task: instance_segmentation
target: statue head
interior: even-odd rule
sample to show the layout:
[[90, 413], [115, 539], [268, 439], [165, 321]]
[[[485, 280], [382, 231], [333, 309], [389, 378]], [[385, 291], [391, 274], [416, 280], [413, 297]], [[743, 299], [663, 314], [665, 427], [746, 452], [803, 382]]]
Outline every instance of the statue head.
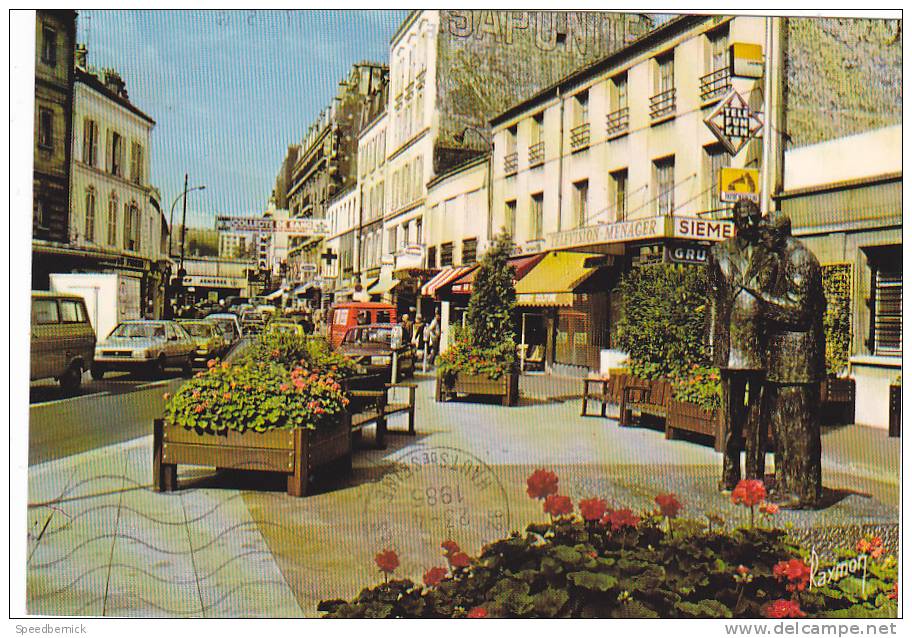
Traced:
[[742, 199], [735, 203], [733, 210], [733, 219], [738, 235], [748, 240], [756, 240], [761, 218], [761, 214], [759, 206], [755, 203], [749, 200]]
[[776, 250], [782, 246], [791, 234], [791, 221], [789, 216], [778, 212], [774, 212], [763, 219], [759, 229], [759, 234], [761, 243], [771, 250]]

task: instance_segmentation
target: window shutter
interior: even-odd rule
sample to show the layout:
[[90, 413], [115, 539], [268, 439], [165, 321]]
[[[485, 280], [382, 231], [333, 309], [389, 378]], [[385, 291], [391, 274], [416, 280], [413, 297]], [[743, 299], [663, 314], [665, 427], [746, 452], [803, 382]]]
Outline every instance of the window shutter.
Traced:
[[112, 131], [107, 129], [106, 134], [106, 151], [105, 155], [106, 159], [106, 171], [109, 173], [113, 173], [113, 144]]
[[84, 118], [83, 129], [83, 140], [82, 159], [83, 163], [91, 165], [91, 138], [92, 134], [91, 125], [91, 120], [88, 118]]
[[877, 270], [875, 277], [875, 314], [874, 337], [874, 354], [878, 356], [901, 356], [902, 352], [902, 273]]

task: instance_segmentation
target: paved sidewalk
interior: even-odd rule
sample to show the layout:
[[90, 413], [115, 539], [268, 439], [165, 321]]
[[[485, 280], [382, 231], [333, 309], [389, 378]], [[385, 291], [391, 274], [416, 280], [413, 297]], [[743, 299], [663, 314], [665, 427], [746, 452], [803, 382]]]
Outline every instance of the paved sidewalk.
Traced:
[[[151, 436], [32, 467], [29, 474], [27, 609], [34, 614], [196, 617], [314, 616], [320, 599], [351, 596], [381, 579], [372, 557], [386, 547], [396, 548], [402, 562], [396, 574], [418, 580], [429, 567], [444, 564], [438, 549], [440, 541], [452, 537], [473, 554], [485, 543], [544, 517], [539, 504], [525, 495], [525, 479], [536, 467], [549, 467], [559, 474], [562, 492], [576, 500], [595, 495], [635, 509], [652, 509], [657, 492], [675, 491], [691, 518], [718, 511], [733, 525], [744, 523], [747, 514], [714, 490], [721, 460], [710, 446], [680, 440], [666, 441], [660, 431], [644, 428], [619, 429], [613, 419], [579, 417], [579, 399], [578, 383], [534, 375], [523, 379], [524, 398], [516, 408], [463, 402], [435, 403], [432, 378], [419, 378], [417, 413], [418, 437], [390, 436], [388, 450], [358, 449], [351, 477], [319, 476], [313, 495], [299, 500], [285, 495], [282, 477], [256, 474], [217, 474], [204, 468], [180, 468], [180, 491], [166, 494], [151, 492]], [[816, 512], [783, 512], [776, 522], [794, 524], [797, 536], [818, 547], [853, 541], [863, 529], [897, 537], [900, 445], [883, 432], [851, 426], [826, 431], [823, 442], [828, 507]], [[405, 422], [395, 418], [390, 428], [402, 428]]]

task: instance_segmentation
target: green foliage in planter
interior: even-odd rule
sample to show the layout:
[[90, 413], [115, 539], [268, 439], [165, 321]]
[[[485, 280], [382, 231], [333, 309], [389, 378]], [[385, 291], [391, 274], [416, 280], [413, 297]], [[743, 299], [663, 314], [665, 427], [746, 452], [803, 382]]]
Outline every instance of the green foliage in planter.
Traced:
[[357, 374], [357, 365], [346, 357], [334, 351], [325, 338], [316, 336], [302, 336], [293, 334], [268, 331], [259, 335], [243, 354], [242, 359], [249, 362], [271, 361], [283, 365], [289, 369], [301, 365], [309, 369], [331, 372], [334, 377], [343, 379]]
[[851, 264], [834, 264], [821, 266], [822, 281], [827, 304], [824, 316], [824, 329], [826, 345], [825, 354], [827, 374], [837, 375], [845, 371], [848, 365], [848, 357], [852, 337], [851, 324], [851, 290], [852, 268]]
[[721, 406], [721, 390], [720, 371], [716, 368], [694, 364], [690, 370], [679, 374], [671, 379], [673, 396], [676, 400], [695, 404], [705, 410], [712, 410]]
[[515, 334], [512, 315], [515, 305], [515, 287], [513, 281], [513, 270], [508, 261], [513, 245], [508, 234], [500, 234], [483, 258], [475, 278], [467, 312], [467, 324], [465, 330], [458, 329], [453, 332], [454, 338], [447, 351], [440, 354], [436, 361], [438, 372], [446, 381], [451, 382], [457, 372], [485, 375], [492, 379], [497, 379], [517, 368]]
[[668, 378], [685, 375], [695, 364], [709, 365], [709, 354], [706, 345], [707, 286], [705, 268], [658, 263], [635, 267], [623, 276], [617, 290], [621, 305], [620, 316], [616, 326], [615, 338], [618, 346], [629, 354], [632, 375], [645, 379]]
[[677, 520], [673, 537], [657, 514], [644, 514], [640, 523], [613, 531], [610, 526], [576, 517], [561, 517], [549, 523], [530, 525], [525, 531], [487, 545], [469, 567], [453, 568], [437, 585], [423, 586], [408, 580], [397, 580], [364, 590], [352, 601], [324, 600], [318, 608], [328, 618], [460, 618], [470, 616], [539, 618], [753, 618], [771, 615], [767, 605], [774, 601], [794, 601], [807, 616], [840, 616], [897, 617], [897, 607], [893, 596], [897, 573], [895, 557], [869, 563], [865, 596], [849, 577], [822, 589], [788, 590], [788, 583], [773, 573], [778, 562], [802, 558], [800, 550], [787, 541], [785, 531], [760, 528], [710, 531], [695, 521]]
[[164, 417], [167, 422], [210, 432], [233, 430], [240, 432], [252, 430], [261, 432], [274, 429], [301, 427], [309, 429], [331, 428], [338, 424], [340, 416], [348, 401], [334, 376], [298, 367], [290, 371], [281, 365], [271, 362], [249, 362], [233, 365], [225, 363], [212, 365], [207, 371], [198, 373], [172, 396], [166, 400]]

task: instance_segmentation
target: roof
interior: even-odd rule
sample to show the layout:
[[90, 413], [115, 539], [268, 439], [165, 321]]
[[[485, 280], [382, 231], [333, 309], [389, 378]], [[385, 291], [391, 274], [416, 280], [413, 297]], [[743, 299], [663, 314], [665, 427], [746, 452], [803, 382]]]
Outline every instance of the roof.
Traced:
[[685, 14], [674, 17], [658, 27], [646, 33], [628, 45], [584, 67], [536, 93], [489, 120], [492, 127], [506, 121], [553, 97], [557, 97], [561, 92], [633, 57], [677, 33], [692, 27], [714, 17], [710, 15], [701, 15]]
[[76, 69], [74, 81], [82, 83], [122, 106], [141, 118], [147, 121], [154, 126], [156, 122], [151, 117], [134, 105], [129, 100], [122, 97], [113, 92], [98, 78], [94, 75], [77, 67]]

